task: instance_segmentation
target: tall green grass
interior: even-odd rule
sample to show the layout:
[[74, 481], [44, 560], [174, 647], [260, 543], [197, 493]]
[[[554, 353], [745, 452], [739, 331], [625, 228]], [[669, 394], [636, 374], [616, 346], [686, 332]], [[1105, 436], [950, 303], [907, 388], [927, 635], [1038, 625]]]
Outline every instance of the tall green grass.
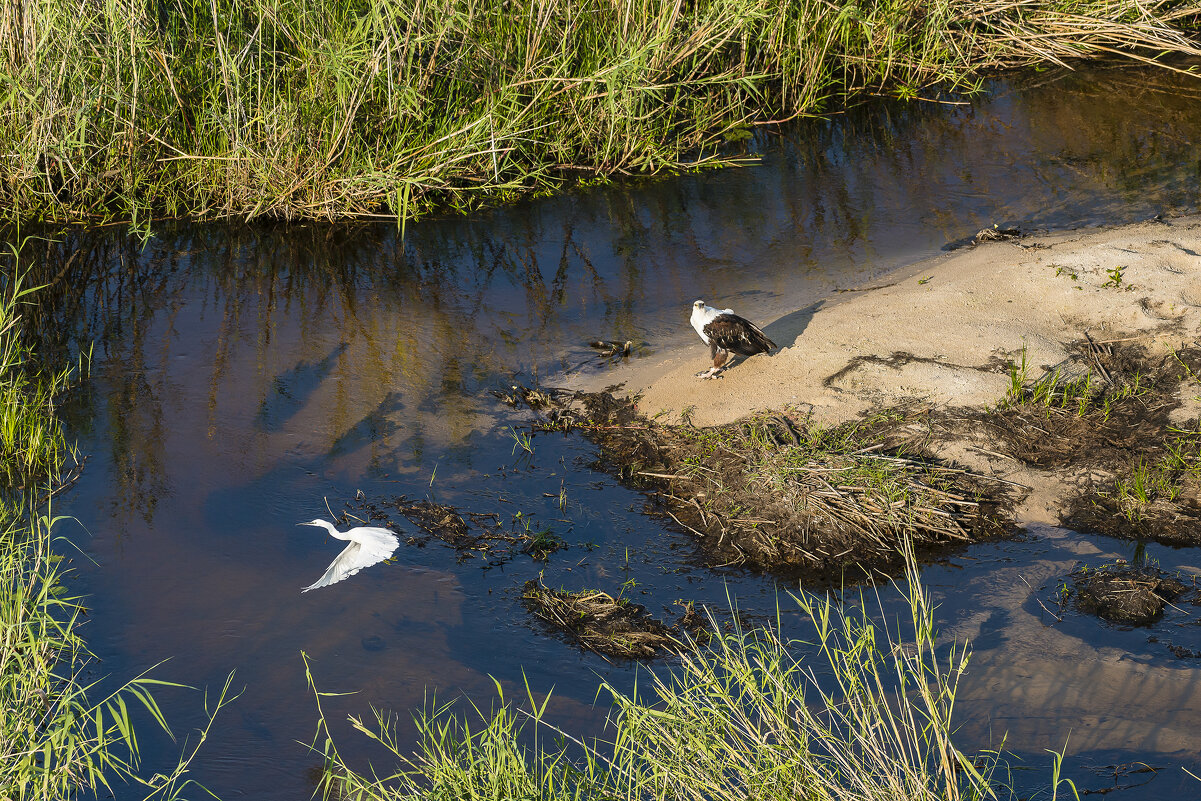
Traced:
[[891, 629], [872, 619], [870, 603], [846, 604], [832, 597], [796, 596], [803, 618], [808, 621], [807, 659], [774, 628], [717, 633], [710, 646], [694, 645], [673, 670], [651, 674], [649, 691], [633, 696], [603, 684], [613, 703], [608, 739], [588, 742], [545, 724], [546, 701], [521, 709], [503, 701], [491, 711], [473, 710], [477, 723], [455, 717], [448, 706], [432, 706], [416, 719], [421, 734], [415, 752], [402, 746], [395, 722], [382, 712], [369, 722], [352, 718], [353, 726], [388, 748], [397, 767], [386, 774], [360, 775], [342, 757], [322, 716], [314, 746], [328, 760], [322, 788], [326, 797], [370, 799], [554, 799], [778, 800], [955, 801], [993, 797], [998, 754], [966, 755], [952, 743], [954, 698], [970, 654], [963, 643], [937, 652], [932, 607], [910, 559], [908, 598], [913, 617]]
[[1193, 39], [1200, 6], [1179, 0], [792, 0], [68, 0], [37, 0], [0, 6], [0, 208], [5, 218], [64, 220], [144, 219], [149, 215], [273, 217], [416, 216], [435, 207], [470, 208], [527, 193], [551, 190], [571, 180], [682, 169], [732, 160], [727, 143], [745, 138], [754, 124], [829, 110], [848, 96], [869, 90], [913, 97], [925, 87], [970, 88], [982, 70], [1116, 53], [1157, 63], [1165, 53], [1201, 54]]
[[[139, 782], [146, 798], [173, 798], [191, 784], [185, 775], [196, 748], [207, 736], [207, 726], [170, 772], [142, 777], [135, 709], [141, 708], [152, 723], [171, 733], [152, 691], [165, 683], [143, 674], [102, 695], [97, 683], [83, 679], [91, 659], [78, 630], [84, 609], [82, 600], [65, 589], [63, 560], [52, 548], [52, 529], [56, 521], [49, 516], [49, 499], [59, 485], [65, 457], [71, 454], [54, 408], [71, 377], [70, 370], [51, 372], [39, 368], [21, 334], [21, 311], [33, 292], [10, 273], [0, 279], [0, 679], [0, 799], [53, 801], [109, 789], [112, 778]], [[213, 714], [230, 700], [228, 683], [209, 711]]]
[[19, 276], [0, 278], [0, 423], [0, 520], [9, 521], [18, 518], [40, 493], [45, 494], [67, 456], [72, 455], [65, 441], [60, 423], [54, 413], [56, 403], [70, 380], [71, 370], [46, 371], [34, 364], [32, 354], [22, 339], [19, 310], [32, 293]]

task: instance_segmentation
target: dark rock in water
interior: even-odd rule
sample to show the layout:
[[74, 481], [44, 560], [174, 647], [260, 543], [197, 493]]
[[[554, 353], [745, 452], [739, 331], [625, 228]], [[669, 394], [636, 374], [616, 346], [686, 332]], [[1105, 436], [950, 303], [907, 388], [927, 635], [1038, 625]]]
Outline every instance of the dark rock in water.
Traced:
[[1083, 569], [1070, 574], [1075, 586], [1076, 604], [1081, 611], [1114, 623], [1129, 625], [1151, 625], [1162, 616], [1166, 604], [1174, 601], [1186, 592], [1186, 586], [1170, 574], [1153, 567], [1114, 566], [1095, 569]]

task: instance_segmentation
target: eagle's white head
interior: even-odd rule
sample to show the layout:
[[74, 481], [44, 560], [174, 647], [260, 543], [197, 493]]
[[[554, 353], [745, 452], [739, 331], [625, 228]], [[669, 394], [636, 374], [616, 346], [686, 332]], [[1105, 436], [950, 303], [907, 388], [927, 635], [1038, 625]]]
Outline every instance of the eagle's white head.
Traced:
[[697, 332], [705, 343], [709, 344], [709, 339], [703, 331], [704, 326], [716, 315], [712, 314], [713, 310], [706, 306], [704, 300], [696, 300], [693, 305], [693, 311], [690, 317], [690, 322], [692, 326]]

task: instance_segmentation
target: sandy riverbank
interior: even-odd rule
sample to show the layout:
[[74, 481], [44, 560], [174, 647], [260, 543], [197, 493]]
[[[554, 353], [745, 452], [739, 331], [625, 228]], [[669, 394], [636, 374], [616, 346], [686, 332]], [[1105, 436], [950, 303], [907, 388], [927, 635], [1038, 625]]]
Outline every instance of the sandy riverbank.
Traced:
[[[1019, 360], [1024, 346], [1032, 374], [1067, 361], [1067, 345], [1088, 333], [1097, 341], [1133, 338], [1154, 351], [1196, 341], [1201, 330], [1201, 218], [1193, 217], [1114, 228], [1055, 233], [968, 247], [919, 263], [889, 279], [771, 321], [761, 319], [752, 308], [734, 303], [735, 311], [759, 323], [781, 347], [775, 354], [757, 356], [736, 365], [718, 380], [702, 381], [693, 374], [708, 366], [708, 349], [700, 343], [598, 375], [597, 385], [624, 382], [627, 392], [642, 394], [639, 409], [650, 416], [664, 410], [670, 421], [689, 411], [694, 424], [709, 425], [732, 421], [755, 411], [793, 406], [810, 411], [822, 422], [840, 422], [872, 409], [916, 398], [947, 405], [976, 406], [995, 402], [1009, 387], [1008, 361]], [[681, 326], [686, 326], [692, 298], [681, 298]], [[729, 304], [728, 298], [704, 298], [720, 308]]]

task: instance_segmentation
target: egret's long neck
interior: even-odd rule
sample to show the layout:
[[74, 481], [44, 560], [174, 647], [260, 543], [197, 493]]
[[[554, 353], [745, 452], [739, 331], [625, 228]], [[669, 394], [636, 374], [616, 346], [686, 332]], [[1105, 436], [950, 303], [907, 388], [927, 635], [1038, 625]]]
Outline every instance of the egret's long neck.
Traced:
[[327, 521], [318, 519], [314, 521], [314, 523], [320, 525], [326, 529], [331, 536], [343, 540], [349, 540], [350, 538], [336, 529], [335, 526]]

